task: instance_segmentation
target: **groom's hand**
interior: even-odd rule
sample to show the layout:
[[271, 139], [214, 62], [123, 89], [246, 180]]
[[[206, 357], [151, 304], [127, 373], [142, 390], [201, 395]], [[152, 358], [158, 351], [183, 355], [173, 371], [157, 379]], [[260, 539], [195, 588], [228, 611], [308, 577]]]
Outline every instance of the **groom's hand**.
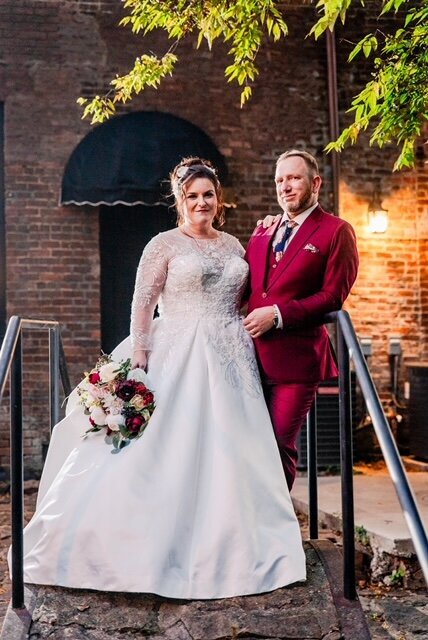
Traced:
[[245, 318], [243, 322], [244, 326], [252, 338], [257, 338], [259, 337], [269, 330], [273, 328], [275, 319], [275, 309], [272, 305], [255, 309]]
[[263, 228], [268, 228], [277, 222], [277, 220], [281, 217], [281, 213], [276, 215], [267, 215], [262, 219], [257, 220], [256, 226], [261, 226], [262, 224]]

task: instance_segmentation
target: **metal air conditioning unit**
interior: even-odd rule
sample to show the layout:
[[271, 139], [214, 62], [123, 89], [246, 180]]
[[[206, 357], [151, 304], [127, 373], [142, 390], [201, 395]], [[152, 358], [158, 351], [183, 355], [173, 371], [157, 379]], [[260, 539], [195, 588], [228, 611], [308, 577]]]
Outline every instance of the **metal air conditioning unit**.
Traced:
[[[317, 394], [317, 442], [318, 468], [336, 467], [340, 467], [340, 438], [339, 415], [339, 391], [338, 380], [326, 381], [320, 384]], [[304, 425], [301, 432], [298, 442], [298, 468], [303, 470], [307, 468], [307, 434], [306, 425]], [[352, 420], [354, 429], [357, 423], [356, 412], [356, 380], [355, 373], [351, 371]]]
[[409, 427], [410, 432], [409, 443], [409, 453], [417, 458], [428, 459], [428, 362], [423, 362], [419, 363], [413, 363], [408, 365], [410, 389], [409, 390]]

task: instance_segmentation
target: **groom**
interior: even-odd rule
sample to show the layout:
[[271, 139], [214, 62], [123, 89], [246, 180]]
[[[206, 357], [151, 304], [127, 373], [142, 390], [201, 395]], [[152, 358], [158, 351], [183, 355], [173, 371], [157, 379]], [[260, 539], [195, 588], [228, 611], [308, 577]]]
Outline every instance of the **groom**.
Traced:
[[348, 295], [357, 275], [358, 257], [354, 232], [349, 223], [323, 210], [318, 203], [318, 196], [322, 181], [315, 158], [305, 151], [291, 150], [282, 154], [277, 160], [275, 178], [277, 199], [284, 215], [268, 228], [258, 225], [249, 241], [246, 257], [250, 267], [250, 290], [248, 304], [248, 314], [244, 322], [246, 328], [254, 339], [266, 397], [278, 444], [288, 487], [292, 487], [296, 475], [297, 453], [296, 443], [299, 432], [312, 403], [320, 381], [337, 376], [336, 360], [326, 329], [319, 323], [325, 314], [340, 309]]

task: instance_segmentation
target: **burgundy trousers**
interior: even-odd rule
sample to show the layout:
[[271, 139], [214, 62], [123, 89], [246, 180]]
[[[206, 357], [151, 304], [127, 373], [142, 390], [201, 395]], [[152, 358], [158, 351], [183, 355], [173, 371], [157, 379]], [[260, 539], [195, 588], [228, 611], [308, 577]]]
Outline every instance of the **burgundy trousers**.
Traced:
[[274, 384], [264, 382], [264, 388], [265, 396], [277, 440], [288, 488], [291, 490], [295, 479], [298, 455], [296, 445], [300, 430], [305, 421], [308, 412], [313, 402], [319, 383], [294, 383]]

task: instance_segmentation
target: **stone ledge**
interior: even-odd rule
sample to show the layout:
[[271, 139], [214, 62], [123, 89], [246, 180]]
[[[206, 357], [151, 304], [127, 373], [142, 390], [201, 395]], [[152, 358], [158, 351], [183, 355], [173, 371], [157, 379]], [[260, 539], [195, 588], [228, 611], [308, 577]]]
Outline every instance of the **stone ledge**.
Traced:
[[[55, 640], [65, 639], [76, 640], [134, 640], [141, 637], [150, 640], [223, 640], [241, 637], [280, 640], [345, 640], [336, 603], [322, 562], [319, 555], [326, 551], [327, 562], [334, 564], [336, 573], [342, 562], [340, 551], [330, 543], [323, 541], [320, 550], [305, 542], [308, 574], [307, 582], [293, 585], [266, 594], [205, 601], [175, 601], [152, 595], [99, 592], [32, 585], [25, 588], [25, 599], [27, 607], [23, 612], [15, 612], [9, 607], [1, 633], [0, 640], [23, 640], [28, 637]], [[359, 603], [353, 603], [353, 610], [360, 609]], [[345, 639], [356, 640], [352, 634]]]

